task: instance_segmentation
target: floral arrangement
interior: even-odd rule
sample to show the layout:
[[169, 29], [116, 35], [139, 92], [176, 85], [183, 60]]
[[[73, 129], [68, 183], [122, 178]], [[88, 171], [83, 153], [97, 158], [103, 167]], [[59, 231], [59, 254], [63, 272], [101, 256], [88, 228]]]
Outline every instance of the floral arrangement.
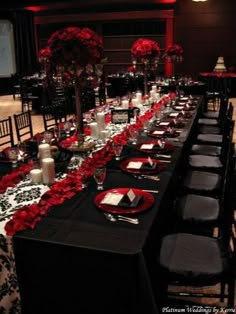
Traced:
[[156, 41], [144, 38], [138, 38], [133, 44], [131, 48], [131, 53], [132, 57], [138, 61], [142, 61], [146, 60], [151, 61], [157, 59], [160, 55], [160, 48], [157, 42]]
[[163, 57], [170, 60], [170, 61], [177, 62], [182, 62], [183, 58], [183, 49], [180, 45], [176, 44], [168, 46], [164, 53]]
[[92, 30], [88, 28], [68, 27], [61, 30], [59, 30], [53, 33], [48, 40], [47, 45], [48, 46], [40, 50], [39, 56], [45, 57], [49, 60], [52, 65], [56, 66], [60, 65], [65, 66], [71, 66], [73, 62], [77, 66], [85, 67], [88, 64], [95, 64], [100, 62], [104, 57], [103, 47], [103, 43], [101, 37], [96, 33]]

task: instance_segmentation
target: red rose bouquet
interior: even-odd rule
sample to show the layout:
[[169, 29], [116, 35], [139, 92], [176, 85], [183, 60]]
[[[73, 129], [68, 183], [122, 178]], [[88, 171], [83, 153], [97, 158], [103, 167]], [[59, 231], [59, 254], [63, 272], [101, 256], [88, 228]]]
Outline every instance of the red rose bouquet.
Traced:
[[133, 44], [131, 48], [131, 53], [132, 57], [138, 61], [142, 61], [146, 60], [151, 61], [157, 59], [160, 55], [160, 48], [157, 42], [153, 40], [142, 38], [138, 38]]
[[176, 44], [169, 46], [166, 50], [163, 56], [165, 58], [170, 60], [174, 62], [182, 62], [183, 58], [183, 49], [180, 45]]
[[64, 66], [69, 66], [73, 63], [78, 66], [84, 67], [89, 64], [93, 64], [100, 63], [104, 56], [102, 39], [92, 30], [88, 28], [68, 27], [52, 34], [48, 41], [48, 46], [45, 48], [49, 51], [48, 56], [51, 63], [55, 66], [61, 65]]

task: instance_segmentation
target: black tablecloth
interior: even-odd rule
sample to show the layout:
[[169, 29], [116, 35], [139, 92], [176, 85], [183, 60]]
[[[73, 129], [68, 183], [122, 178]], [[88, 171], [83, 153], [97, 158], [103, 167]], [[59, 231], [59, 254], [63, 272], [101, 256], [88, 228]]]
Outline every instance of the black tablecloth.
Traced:
[[[154, 181], [147, 179], [136, 179], [133, 175], [122, 172], [117, 162], [113, 160], [107, 166], [107, 176], [104, 185], [106, 189], [124, 187], [158, 190], [159, 194], [153, 194], [155, 201], [154, 205], [145, 211], [134, 216], [140, 219], [140, 225], [132, 225], [125, 222], [112, 222], [105, 220], [103, 213], [94, 205], [94, 197], [98, 194], [93, 178], [89, 181], [88, 187], [74, 197], [61, 205], [51, 209], [47, 217], [40, 221], [34, 229], [21, 232], [14, 236], [14, 246], [17, 271], [21, 293], [23, 314], [41, 313], [74, 314], [82, 313], [125, 314], [158, 313], [157, 305], [155, 300], [152, 281], [155, 270], [155, 256], [158, 249], [161, 236], [171, 228], [170, 216], [172, 203], [179, 174], [183, 170], [184, 162], [183, 155], [189, 140], [189, 132], [196, 117], [197, 113], [195, 112], [180, 140], [171, 142], [175, 145], [171, 163], [166, 163], [165, 169], [160, 172], [160, 181]], [[147, 156], [135, 149], [131, 145], [125, 148], [122, 157]], [[138, 140], [149, 139], [143, 134]]]

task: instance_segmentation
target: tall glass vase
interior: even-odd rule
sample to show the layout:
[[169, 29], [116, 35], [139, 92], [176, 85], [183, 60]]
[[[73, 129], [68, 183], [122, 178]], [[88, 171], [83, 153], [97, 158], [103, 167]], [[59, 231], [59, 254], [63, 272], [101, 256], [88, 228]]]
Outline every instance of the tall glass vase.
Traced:
[[147, 95], [148, 93], [148, 83], [147, 85], [148, 77], [147, 79], [148, 72], [147, 74], [148, 66], [148, 60], [145, 60], [143, 61], [144, 65], [144, 95]]
[[81, 92], [81, 87], [78, 80], [75, 80], [74, 86], [75, 94], [75, 104], [76, 114], [75, 112], [76, 117], [75, 117], [77, 125], [78, 134], [82, 135], [84, 131], [83, 124], [83, 113], [82, 109]]

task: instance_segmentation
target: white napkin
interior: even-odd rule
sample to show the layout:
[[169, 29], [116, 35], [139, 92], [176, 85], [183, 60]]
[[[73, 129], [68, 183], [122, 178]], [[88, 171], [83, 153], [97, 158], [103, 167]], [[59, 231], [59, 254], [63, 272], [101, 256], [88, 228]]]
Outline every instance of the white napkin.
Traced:
[[169, 122], [162, 122], [158, 125], [162, 126], [160, 125], [165, 126], [167, 126], [171, 123]]
[[126, 168], [129, 169], [140, 169], [141, 168], [143, 163], [142, 162], [138, 162], [132, 161], [130, 162], [129, 162]]
[[156, 135], [161, 135], [165, 133], [165, 131], [159, 131], [157, 130], [152, 133]]
[[140, 148], [143, 149], [152, 149], [154, 145], [155, 144], [142, 144]]
[[176, 117], [180, 114], [178, 113], [170, 113], [170, 116], [175, 117]]
[[123, 197], [125, 195], [115, 192], [117, 193], [108, 192], [100, 203], [100, 204], [104, 204], [117, 206]]

